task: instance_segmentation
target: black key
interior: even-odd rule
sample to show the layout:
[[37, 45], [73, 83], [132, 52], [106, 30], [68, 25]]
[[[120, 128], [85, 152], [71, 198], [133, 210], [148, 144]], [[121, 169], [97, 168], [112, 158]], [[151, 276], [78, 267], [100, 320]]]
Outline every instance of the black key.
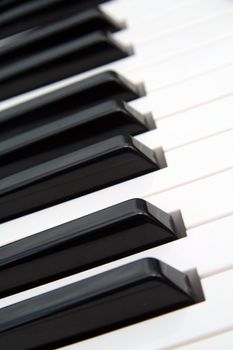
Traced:
[[110, 71], [98, 74], [82, 80], [78, 82], [55, 91], [33, 99], [0, 112], [0, 140], [2, 141], [19, 133], [27, 131], [35, 127], [40, 126], [50, 121], [54, 121], [64, 117], [64, 115], [69, 115], [77, 112], [90, 105], [96, 105], [97, 103], [111, 99], [122, 99], [125, 101], [129, 101], [137, 98], [143, 95], [144, 92], [141, 86], [137, 86], [131, 83], [123, 77], [114, 72]]
[[7, 10], [13, 9], [17, 7], [16, 6], [28, 3], [34, 1], [32, 0], [1, 0], [0, 3], [0, 12], [1, 10], [0, 14], [2, 15]]
[[34, 287], [43, 283], [51, 281], [125, 256], [156, 246], [172, 241], [178, 238], [172, 216], [166, 213], [141, 199], [133, 199], [127, 201], [67, 223], [4, 246], [0, 248], [0, 297], [19, 292], [25, 289]]
[[5, 88], [0, 90], [0, 100], [6, 99], [46, 85], [99, 66], [128, 56], [131, 53], [129, 49], [124, 48], [115, 41], [110, 34], [99, 32], [95, 32], [72, 41], [47, 50], [39, 54], [36, 54], [25, 60], [19, 60], [17, 56], [13, 58], [15, 62], [8, 64], [8, 61], [2, 62], [0, 72], [0, 84]]
[[20, 36], [9, 45], [1, 47], [0, 56], [0, 65], [1, 65], [7, 62], [7, 64], [13, 63], [17, 60], [21, 60], [29, 58], [31, 56], [61, 44], [85, 35], [98, 30], [114, 32], [123, 28], [122, 26], [112, 19], [99, 9], [94, 8], [74, 15], [52, 24], [27, 33], [27, 35]]
[[42, 0], [38, 1], [30, 0], [11, 0], [7, 2], [2, 0], [2, 6], [0, 3], [0, 39], [31, 29], [38, 27], [47, 25], [65, 18], [74, 14], [82, 11], [109, 0], [88, 0], [78, 1], [70, 0]]
[[0, 310], [0, 348], [5, 349], [19, 349], [18, 343], [21, 349], [43, 348], [52, 349], [81, 340], [140, 321], [191, 305], [196, 302], [192, 285], [187, 275], [155, 259], [142, 259], [58, 289], [4, 308]]
[[158, 161], [156, 160], [154, 152], [146, 147], [136, 140], [130, 137], [117, 136], [112, 138], [47, 162], [7, 177], [0, 180], [0, 222], [22, 215], [89, 193], [100, 189], [159, 169]]
[[147, 118], [134, 110], [121, 101], [108, 101], [63, 118], [46, 124], [23, 133], [19, 133], [15, 136], [11, 137], [0, 143], [0, 178], [5, 177], [28, 168], [77, 150], [90, 145], [114, 136], [122, 134], [126, 134], [135, 135], [147, 131], [153, 127], [153, 123], [152, 119]]

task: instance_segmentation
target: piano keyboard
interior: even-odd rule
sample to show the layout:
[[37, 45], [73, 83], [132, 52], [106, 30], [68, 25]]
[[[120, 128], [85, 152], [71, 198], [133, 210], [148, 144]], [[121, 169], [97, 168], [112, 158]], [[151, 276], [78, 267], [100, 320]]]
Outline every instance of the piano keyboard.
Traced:
[[0, 5], [0, 163], [0, 350], [52, 349], [111, 350], [125, 349], [144, 350], [176, 350], [233, 349], [233, 256], [232, 252], [233, 198], [233, 123], [231, 113], [233, 105], [233, 3], [229, 0], [90, 0], [86, 1], [40, 0], [1, 0]]

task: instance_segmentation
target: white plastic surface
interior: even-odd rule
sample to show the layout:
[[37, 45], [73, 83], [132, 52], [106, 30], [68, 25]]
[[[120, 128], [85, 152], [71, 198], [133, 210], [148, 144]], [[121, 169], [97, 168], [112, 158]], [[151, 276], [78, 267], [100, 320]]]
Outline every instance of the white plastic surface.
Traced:
[[148, 45], [154, 38], [154, 54], [160, 58], [165, 57], [179, 51], [187, 50], [202, 43], [210, 41], [214, 39], [221, 38], [233, 32], [233, 25], [232, 21], [233, 17], [233, 7], [231, 12], [209, 18], [208, 20], [201, 20], [193, 25], [189, 25], [185, 27], [178, 28], [177, 30], [167, 32], [160, 36], [159, 37], [156, 31], [156, 25], [154, 28], [154, 21], [144, 23], [142, 31], [135, 30], [135, 34], [132, 26], [116, 35], [116, 37], [121, 38], [126, 43], [133, 41], [137, 49], [139, 49], [140, 45]]
[[190, 344], [175, 348], [174, 350], [220, 350], [218, 349], [230, 350], [232, 349], [233, 339], [233, 330], [226, 332], [218, 334], [218, 335], [207, 338], [204, 339]]
[[151, 18], [155, 18], [168, 13], [177, 7], [182, 6], [186, 0], [147, 0], [143, 1], [143, 7], [142, 4], [142, 0], [124, 0], [116, 1], [114, 0], [103, 5], [103, 8], [108, 10], [110, 14], [119, 18], [125, 18], [129, 24], [143, 22], [148, 16]]
[[227, 96], [233, 94], [233, 79], [230, 78], [233, 76], [233, 65], [227, 65], [226, 67], [217, 69], [217, 70], [206, 73], [185, 81], [165, 87], [165, 88], [152, 91], [146, 97], [132, 102], [132, 106], [136, 107], [146, 103], [148, 109], [152, 111], [156, 119], [158, 119], [176, 114], [176, 113], [190, 109]]
[[[113, 7], [117, 5], [122, 7], [122, 8], [122, 12], [119, 17], [120, 19], [124, 18], [132, 30], [132, 34], [137, 34], [142, 36], [148, 23], [153, 23], [154, 35], [159, 36], [164, 35], [164, 34], [187, 26], [196, 25], [198, 22], [208, 20], [215, 16], [219, 16], [233, 10], [233, 3], [229, 0], [195, 0], [183, 1], [181, 5], [175, 8], [169, 9], [166, 5], [167, 12], [163, 15], [156, 16], [156, 13], [159, 13], [157, 7], [158, 1], [150, 1], [150, 9], [156, 8], [154, 11], [146, 12], [145, 16], [135, 16], [134, 8], [137, 7], [143, 12], [141, 0], [133, 3], [128, 1], [123, 2], [121, 1], [103, 4], [103, 10], [111, 12], [111, 16], [118, 17], [113, 8], [111, 11], [111, 6]], [[123, 9], [128, 4], [130, 4], [132, 10]], [[172, 0], [171, 4], [175, 4], [177, 2]]]

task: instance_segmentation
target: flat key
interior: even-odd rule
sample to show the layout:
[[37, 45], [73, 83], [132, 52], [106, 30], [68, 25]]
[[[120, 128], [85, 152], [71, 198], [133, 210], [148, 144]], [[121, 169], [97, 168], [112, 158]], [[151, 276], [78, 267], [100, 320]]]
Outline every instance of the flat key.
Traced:
[[[28, 168], [77, 150], [90, 145], [117, 135], [124, 134], [135, 135], [152, 129], [154, 124], [152, 119], [140, 114], [121, 101], [109, 101], [94, 106], [76, 113], [64, 117], [41, 126], [35, 127], [28, 131], [20, 133], [21, 125], [16, 124], [14, 129], [15, 135], [0, 142], [0, 161], [1, 165], [0, 172], [0, 178], [5, 177]], [[4, 132], [0, 132], [0, 140], [4, 138]], [[5, 135], [10, 132], [12, 134], [12, 129], [8, 129]]]
[[0, 101], [6, 99], [69, 77], [71, 76], [119, 59], [129, 56], [132, 49], [121, 46], [110, 34], [102, 32], [94, 32], [79, 38], [44, 51], [31, 56], [26, 59], [20, 59], [16, 56], [10, 63], [6, 60], [2, 58], [1, 62], [0, 77], [0, 84], [5, 87], [0, 92]]
[[0, 348], [5, 349], [23, 349], [42, 348], [51, 349], [131, 324], [142, 320], [160, 315], [192, 304], [197, 302], [195, 295], [194, 288], [187, 275], [178, 271], [167, 265], [155, 259], [144, 259], [92, 277], [53, 291], [13, 305], [0, 310]]
[[14, 62], [14, 58], [21, 59], [25, 59], [42, 51], [69, 41], [93, 32], [100, 30], [104, 31], [115, 32], [123, 28], [120, 24], [115, 21], [98, 8], [93, 8], [80, 13], [75, 14], [58, 22], [46, 26], [30, 32], [25, 35], [20, 36], [10, 44], [2, 47], [0, 53], [0, 62]]
[[[41, 125], [50, 121], [58, 120], [59, 118], [76, 112], [90, 105], [94, 105], [110, 99], [122, 99], [125, 101], [130, 101], [144, 95], [143, 87], [133, 84], [122, 76], [112, 71], [106, 71], [106, 72], [98, 74], [57, 90], [17, 105], [6, 110], [0, 111], [0, 129], [1, 135], [0, 139], [2, 140], [8, 137]], [[6, 132], [5, 136], [2, 135]]]
[[0, 8], [2, 14], [4, 12], [7, 10], [15, 8], [16, 6], [20, 4], [24, 4], [29, 2], [32, 0], [1, 0], [0, 4]]
[[97, 190], [159, 169], [159, 165], [154, 152], [143, 145], [131, 137], [117, 136], [112, 138], [41, 164], [7, 177], [0, 180], [0, 222], [4, 221], [68, 200]]
[[94, 213], [78, 219], [4, 246], [0, 248], [0, 297], [2, 297], [55, 280], [116, 259], [156, 246], [172, 241], [178, 238], [181, 233], [178, 233], [172, 216], [141, 199], [132, 199]]
[[10, 3], [3, 2], [0, 15], [0, 39], [2, 39], [30, 29], [34, 29], [37, 27], [42, 27], [51, 23], [62, 19], [91, 7], [107, 1], [109, 0], [86, 0], [82, 1], [64, 0], [44, 0], [40, 1], [18, 0], [10, 0]]

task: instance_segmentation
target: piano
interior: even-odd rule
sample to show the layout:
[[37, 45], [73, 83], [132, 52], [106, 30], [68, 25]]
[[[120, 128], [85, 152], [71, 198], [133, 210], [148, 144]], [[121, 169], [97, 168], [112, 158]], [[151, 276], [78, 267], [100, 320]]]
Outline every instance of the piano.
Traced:
[[0, 350], [52, 349], [81, 350], [131, 349], [136, 350], [186, 350], [233, 349], [233, 253], [233, 204], [233, 121], [231, 113], [233, 106], [233, 3], [229, 0], [90, 0], [86, 1], [40, 0], [1, 0], [0, 6], [0, 239]]

